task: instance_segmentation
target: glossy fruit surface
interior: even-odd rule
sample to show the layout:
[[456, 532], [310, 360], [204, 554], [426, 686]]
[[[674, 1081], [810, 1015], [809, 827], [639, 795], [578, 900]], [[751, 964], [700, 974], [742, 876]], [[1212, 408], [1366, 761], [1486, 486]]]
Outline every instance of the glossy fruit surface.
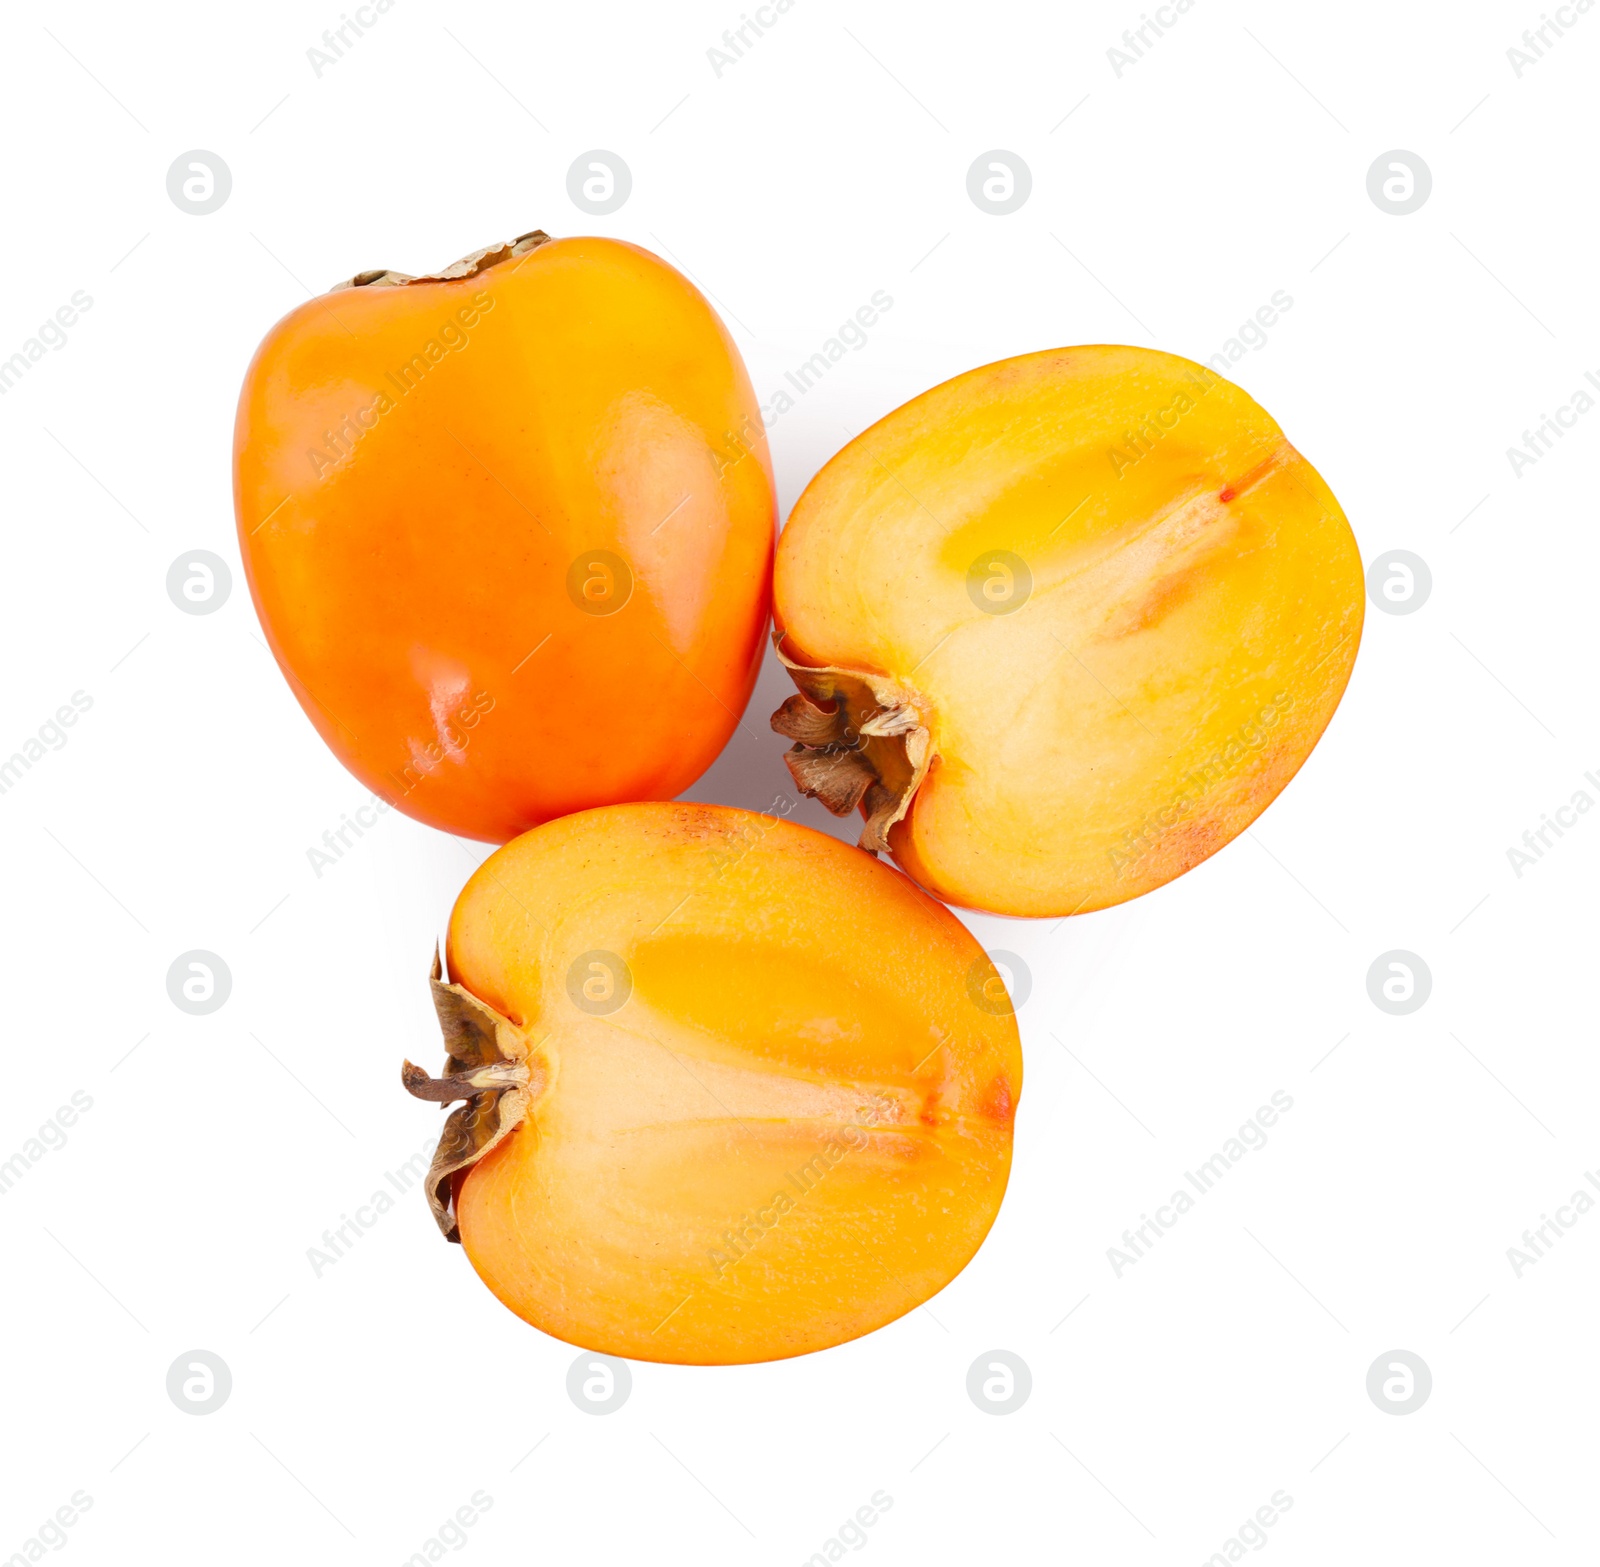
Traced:
[[1302, 765], [1332, 716], [1350, 675], [1363, 620], [1363, 572], [1355, 540], [1333, 493], [1267, 414], [1241, 389], [1187, 359], [1135, 347], [1095, 346], [1043, 352], [978, 368], [917, 397], [857, 437], [823, 468], [800, 498], [780, 539], [774, 585], [779, 646], [801, 690], [772, 721], [796, 743], [788, 761], [799, 783], [841, 814], [859, 805], [869, 820], [862, 843], [890, 850], [910, 876], [948, 902], [1005, 914], [1062, 915], [1106, 907], [1160, 886], [1214, 853], [1253, 821]]
[[768, 613], [775, 505], [763, 423], [738, 351], [712, 309], [687, 279], [649, 252], [611, 239], [529, 236], [420, 279], [371, 272], [294, 310], [269, 333], [250, 366], [239, 403], [235, 439], [235, 504], [247, 575], [270, 646], [303, 708], [339, 759], [376, 793], [422, 821], [459, 834], [500, 842], [554, 816], [603, 803], [676, 796], [716, 758], [750, 696]]
[[960, 921], [893, 869], [826, 835], [774, 818], [715, 805], [647, 804], [588, 811], [547, 824], [494, 853], [462, 891], [449, 926], [450, 977], [498, 1018], [504, 1066], [527, 1082], [517, 1124], [454, 1180], [459, 1237], [476, 1271], [510, 1310], [549, 1333], [598, 1352], [645, 1360], [723, 1364], [781, 1358], [837, 1344], [888, 1323], [939, 1291], [970, 1260], [996, 1216], [1007, 1181], [1021, 1066], [1016, 1024], [998, 974]]

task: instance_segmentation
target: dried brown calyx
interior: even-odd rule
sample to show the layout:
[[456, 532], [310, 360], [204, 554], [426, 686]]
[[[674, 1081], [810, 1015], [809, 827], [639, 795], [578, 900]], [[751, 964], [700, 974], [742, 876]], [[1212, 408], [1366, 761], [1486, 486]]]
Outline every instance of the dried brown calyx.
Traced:
[[525, 1035], [512, 1022], [459, 985], [444, 982], [437, 948], [430, 976], [431, 988], [447, 1051], [444, 1076], [434, 1078], [408, 1060], [402, 1064], [402, 1083], [413, 1096], [443, 1104], [463, 1099], [467, 1102], [450, 1114], [432, 1160], [426, 1183], [429, 1206], [445, 1238], [456, 1243], [460, 1238], [452, 1203], [453, 1176], [473, 1165], [513, 1131], [526, 1115], [543, 1082], [545, 1074], [530, 1052]]
[[521, 257], [550, 241], [551, 237], [540, 229], [520, 236], [512, 242], [484, 248], [469, 254], [435, 273], [413, 276], [386, 269], [370, 269], [334, 285], [330, 292], [351, 288], [400, 286], [435, 281], [453, 281], [473, 276], [505, 261]]
[[872, 853], [887, 852], [889, 828], [904, 817], [933, 757], [929, 717], [921, 694], [887, 676], [829, 666], [813, 667], [794, 662], [785, 652], [782, 632], [774, 633], [774, 648], [800, 690], [770, 717], [772, 730], [796, 742], [784, 758], [798, 788], [840, 817], [859, 807], [866, 821], [858, 845]]

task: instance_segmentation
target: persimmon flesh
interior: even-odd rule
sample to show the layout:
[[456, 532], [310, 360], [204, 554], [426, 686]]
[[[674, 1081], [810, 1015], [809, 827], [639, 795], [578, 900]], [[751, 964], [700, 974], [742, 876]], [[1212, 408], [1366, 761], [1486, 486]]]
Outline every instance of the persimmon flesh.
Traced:
[[[972, 1257], [996, 1216], [1007, 1180], [1021, 1067], [1017, 1030], [997, 972], [960, 921], [891, 867], [810, 828], [732, 808], [681, 803], [619, 806], [579, 813], [539, 827], [491, 855], [459, 896], [448, 930], [451, 988], [499, 1041], [485, 1053], [451, 1044], [455, 1080], [484, 1091], [457, 1114], [481, 1147], [447, 1134], [434, 1167], [436, 1213], [499, 1300], [535, 1327], [588, 1349], [636, 1359], [702, 1364], [765, 1361], [826, 1348], [885, 1325], [938, 1292]], [[414, 1093], [447, 1098], [442, 1082], [408, 1066]]]
[[780, 538], [774, 584], [779, 648], [801, 691], [772, 720], [795, 744], [788, 760], [798, 782], [839, 814], [861, 807], [866, 848], [885, 849], [926, 889], [955, 904], [1012, 915], [1064, 915], [1111, 906], [1160, 886], [1210, 856], [1248, 826], [1294, 776], [1327, 726], [1351, 673], [1363, 619], [1363, 572], [1352, 531], [1328, 486], [1245, 391], [1197, 364], [1153, 350], [1105, 345], [1046, 351], [982, 367], [940, 385], [890, 414], [837, 453], [803, 492]]
[[747, 703], [763, 649], [776, 507], [760, 411], [736, 347], [709, 304], [685, 277], [643, 248], [604, 238], [550, 239], [537, 232], [422, 278], [370, 271], [290, 312], [266, 337], [249, 368], [239, 402], [235, 438], [235, 500], [246, 573], [269, 644], [302, 707], [333, 751], [369, 788], [418, 819], [460, 834], [499, 843], [555, 815], [608, 802], [675, 797], [716, 758]]

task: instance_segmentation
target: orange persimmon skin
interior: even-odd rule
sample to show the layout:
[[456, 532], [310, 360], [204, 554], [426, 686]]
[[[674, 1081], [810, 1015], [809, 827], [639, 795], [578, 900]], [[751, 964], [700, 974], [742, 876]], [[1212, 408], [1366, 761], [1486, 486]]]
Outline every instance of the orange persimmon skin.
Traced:
[[450, 918], [450, 977], [510, 1020], [525, 1039], [534, 1087], [528, 1116], [465, 1175], [455, 1199], [461, 1243], [478, 1275], [511, 1311], [548, 1333], [599, 1353], [686, 1364], [731, 1364], [783, 1358], [835, 1345], [884, 1325], [925, 1301], [965, 1266], [990, 1228], [1006, 1188], [1022, 1069], [1017, 1028], [999, 976], [961, 922], [897, 871], [813, 829], [723, 806], [660, 802], [587, 811], [545, 825], [499, 850], [467, 883]]
[[775, 523], [771, 468], [757, 402], [735, 345], [712, 309], [686, 278], [646, 250], [606, 238], [558, 239], [462, 279], [340, 289], [293, 310], [265, 338], [244, 380], [235, 427], [235, 503], [246, 574], [270, 646], [302, 707], [338, 758], [373, 791], [419, 820], [457, 834], [499, 843], [560, 814], [611, 802], [675, 797], [716, 758], [748, 701], [764, 646]]

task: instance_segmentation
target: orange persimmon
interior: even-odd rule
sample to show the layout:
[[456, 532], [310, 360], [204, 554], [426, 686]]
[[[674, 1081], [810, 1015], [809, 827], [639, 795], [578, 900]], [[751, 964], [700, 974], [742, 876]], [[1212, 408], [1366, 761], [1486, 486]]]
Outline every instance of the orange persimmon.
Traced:
[[973, 1256], [995, 1218], [1007, 1183], [1021, 1067], [1017, 1028], [999, 973], [964, 925], [899, 872], [833, 838], [775, 817], [714, 805], [655, 803], [588, 810], [541, 826], [492, 854], [459, 895], [448, 929], [449, 985], [433, 980], [450, 1060], [440, 1079], [406, 1063], [406, 1086], [422, 1098], [469, 1101], [449, 1119], [427, 1183], [435, 1216], [498, 1299], [531, 1324], [587, 1349], [637, 1359], [709, 1365], [779, 1359], [841, 1343], [892, 1321], [942, 1289]]
[[415, 818], [452, 832], [499, 843], [560, 814], [604, 803], [675, 797], [714, 760], [745, 708], [759, 664], [768, 611], [776, 501], [760, 412], [738, 351], [711, 306], [681, 274], [648, 251], [615, 240], [532, 234], [420, 278], [370, 271], [290, 312], [265, 338], [245, 377], [235, 428], [235, 503], [246, 574], [270, 646], [300, 704], [335, 754], [367, 786]]
[[923, 886], [948, 902], [1008, 915], [1064, 915], [1107, 907], [1161, 886], [1214, 853], [1249, 825], [1296, 774], [1328, 724], [1348, 681], [1363, 623], [1363, 573], [1354, 535], [1329, 487], [1266, 412], [1238, 387], [1193, 362], [1153, 350], [1105, 345], [1045, 351], [981, 367], [936, 387], [886, 416], [835, 455], [803, 492], [780, 539], [774, 587], [779, 650], [800, 689], [772, 720], [795, 743], [787, 759], [798, 784], [841, 815], [859, 806], [867, 820], [862, 846], [887, 851]]

